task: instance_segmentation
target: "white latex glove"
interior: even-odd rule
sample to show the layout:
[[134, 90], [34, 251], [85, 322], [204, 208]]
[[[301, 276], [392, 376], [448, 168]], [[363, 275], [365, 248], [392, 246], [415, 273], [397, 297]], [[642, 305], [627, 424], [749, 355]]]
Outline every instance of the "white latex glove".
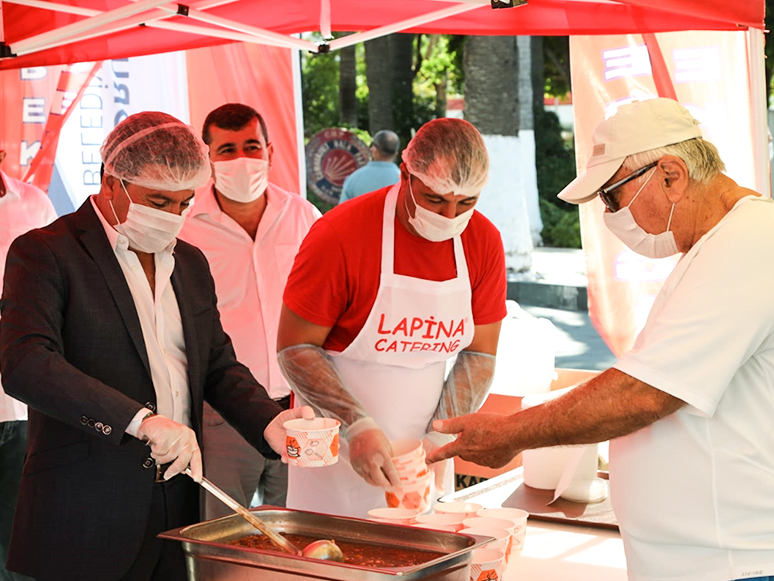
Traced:
[[[425, 452], [429, 455], [435, 450], [444, 446], [454, 440], [455, 436], [441, 433], [434, 431], [430, 431], [425, 437], [422, 442]], [[448, 463], [446, 460], [428, 465], [434, 475], [436, 495], [439, 497], [445, 495], [445, 476]]]
[[168, 480], [181, 472], [190, 465], [191, 477], [197, 482], [201, 482], [202, 476], [202, 461], [200, 449], [194, 431], [188, 427], [163, 416], [153, 415], [143, 420], [138, 428], [137, 437], [151, 447], [151, 456], [161, 465], [173, 462], [164, 474], [164, 479]]
[[295, 419], [305, 419], [309, 420], [314, 419], [315, 415], [313, 408], [309, 406], [303, 406], [299, 408], [295, 408], [283, 411], [274, 418], [265, 429], [264, 434], [264, 439], [276, 453], [281, 455], [281, 459], [283, 463], [287, 463], [286, 432], [284, 426], [284, 422]]
[[[399, 476], [392, 460], [392, 451], [389, 441], [383, 432], [373, 423], [373, 427], [360, 431], [354, 435], [348, 434], [350, 462], [355, 472], [363, 478], [369, 484], [387, 489], [399, 486]], [[357, 421], [352, 427], [357, 427]]]

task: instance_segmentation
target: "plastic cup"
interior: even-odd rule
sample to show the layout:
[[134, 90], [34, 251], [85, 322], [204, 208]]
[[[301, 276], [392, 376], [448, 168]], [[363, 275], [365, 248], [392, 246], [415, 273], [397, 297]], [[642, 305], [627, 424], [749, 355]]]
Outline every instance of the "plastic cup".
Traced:
[[464, 502], [450, 502], [446, 503], [438, 503], [433, 506], [435, 513], [454, 514], [463, 514], [467, 518], [475, 517], [478, 511], [484, 507], [478, 503]]
[[435, 513], [431, 514], [421, 515], [417, 517], [417, 523], [430, 524], [442, 526], [450, 526], [456, 531], [458, 531], [464, 527], [463, 522], [465, 515], [461, 514], [455, 514], [451, 513], [447, 514], [441, 513]]
[[415, 483], [390, 489], [385, 492], [385, 496], [388, 506], [394, 508], [405, 508], [417, 510], [421, 513], [426, 512], [430, 506], [429, 498], [431, 489], [432, 481], [431, 475], [429, 473], [426, 477], [422, 477]]
[[283, 424], [286, 431], [286, 445], [288, 460], [288, 464], [301, 467], [320, 467], [329, 466], [338, 462], [339, 442], [339, 430], [340, 422], [334, 419], [318, 417], [311, 420], [297, 419], [287, 421]]
[[502, 551], [505, 554], [510, 543], [510, 532], [504, 529], [485, 527], [478, 527], [474, 528], [464, 528], [459, 531], [462, 534], [494, 537], [493, 540], [487, 543], [480, 548], [494, 549]]
[[500, 550], [484, 548], [485, 549], [474, 549], [471, 568], [470, 581], [482, 581], [501, 580], [503, 577], [504, 561], [504, 553]]
[[419, 511], [405, 508], [376, 508], [368, 511], [369, 519], [379, 522], [388, 522], [393, 524], [408, 525], [416, 524], [416, 518], [419, 514]]
[[390, 443], [393, 453], [392, 458], [394, 462], [404, 462], [425, 454], [421, 440], [417, 439], [402, 439], [404, 440], [391, 441]]
[[428, 523], [417, 523], [411, 526], [415, 528], [429, 529], [434, 530], [455, 533], [458, 531], [454, 526], [448, 525], [444, 525]]
[[514, 525], [510, 520], [497, 518], [485, 517], [473, 517], [471, 518], [466, 518], [463, 522], [465, 528], [494, 528], [507, 530], [509, 534], [512, 534], [514, 529]]
[[511, 542], [508, 550], [505, 558], [509, 561], [512, 556], [517, 555], [522, 551], [526, 534], [527, 521], [529, 514], [527, 511], [515, 508], [486, 508], [477, 512], [480, 517], [491, 518], [500, 518], [508, 520], [514, 524], [514, 528], [511, 537]]

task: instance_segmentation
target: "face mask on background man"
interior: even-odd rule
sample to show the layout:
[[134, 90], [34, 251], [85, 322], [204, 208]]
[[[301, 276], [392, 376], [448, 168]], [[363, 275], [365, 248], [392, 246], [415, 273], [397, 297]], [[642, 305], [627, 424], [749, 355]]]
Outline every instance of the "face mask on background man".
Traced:
[[408, 221], [421, 237], [434, 242], [438, 242], [448, 240], [461, 234], [465, 229], [473, 214], [472, 208], [459, 215], [454, 218], [448, 218], [430, 211], [417, 204], [413, 192], [411, 181], [411, 176], [409, 176], [409, 189], [412, 200], [415, 206], [415, 215], [413, 218], [408, 212]]
[[[141, 252], [152, 253], [160, 252], [169, 246], [175, 239], [182, 228], [188, 209], [184, 210], [181, 215], [174, 214], [135, 203], [130, 198], [122, 180], [118, 180], [129, 201], [129, 208], [126, 219], [123, 223], [117, 223], [114, 229], [128, 238], [130, 247]], [[111, 200], [110, 204], [117, 222], [118, 218]]]
[[615, 212], [606, 211], [603, 215], [604, 221], [609, 230], [635, 253], [654, 259], [669, 257], [679, 252], [673, 233], [670, 229], [672, 216], [674, 209], [674, 203], [671, 209], [666, 231], [656, 235], [648, 233], [637, 224], [631, 212], [630, 207], [656, 171], [654, 169], [639, 189], [627, 206]]
[[244, 157], [240, 157], [232, 160], [212, 162], [215, 186], [219, 192], [229, 199], [237, 202], [246, 203], [256, 200], [264, 193], [268, 183], [269, 164], [268, 160]]

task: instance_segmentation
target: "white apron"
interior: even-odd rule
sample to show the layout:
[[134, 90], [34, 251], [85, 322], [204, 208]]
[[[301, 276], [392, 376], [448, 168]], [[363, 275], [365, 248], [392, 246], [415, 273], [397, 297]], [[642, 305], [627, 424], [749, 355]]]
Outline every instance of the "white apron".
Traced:
[[[389, 439], [423, 438], [440, 399], [449, 359], [471, 343], [474, 333], [469, 275], [460, 236], [453, 238], [457, 278], [439, 282], [394, 274], [395, 209], [400, 184], [389, 190], [385, 200], [382, 235], [382, 256], [380, 284], [375, 302], [364, 326], [352, 343], [341, 353], [330, 353], [347, 389], [357, 398]], [[369, 509], [387, 506], [384, 489], [368, 484], [351, 469], [347, 444], [343, 439], [338, 464], [322, 468], [303, 468], [289, 466], [288, 507], [339, 515], [365, 518]], [[448, 462], [446, 474], [445, 492], [453, 492], [454, 480], [452, 461]]]

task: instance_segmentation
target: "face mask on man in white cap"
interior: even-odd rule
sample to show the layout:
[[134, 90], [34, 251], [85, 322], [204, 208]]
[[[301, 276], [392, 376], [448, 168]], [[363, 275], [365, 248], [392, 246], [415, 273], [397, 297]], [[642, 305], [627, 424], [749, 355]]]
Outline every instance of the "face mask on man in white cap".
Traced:
[[[587, 202], [599, 196], [608, 207], [603, 218], [609, 230], [633, 251], [650, 258], [663, 258], [680, 252], [670, 227], [675, 205], [671, 209], [665, 232], [652, 234], [644, 230], [636, 221], [631, 212], [631, 206], [651, 179], [660, 171], [657, 161], [632, 171], [629, 175], [605, 188], [604, 184], [612, 178], [629, 156], [689, 140], [702, 137], [699, 124], [682, 105], [671, 99], [658, 98], [623, 105], [613, 115], [599, 124], [593, 134], [593, 150], [585, 171], [566, 187], [558, 196], [562, 200], [578, 204]], [[612, 194], [616, 189], [650, 171], [650, 173], [626, 208], [619, 209]]]

